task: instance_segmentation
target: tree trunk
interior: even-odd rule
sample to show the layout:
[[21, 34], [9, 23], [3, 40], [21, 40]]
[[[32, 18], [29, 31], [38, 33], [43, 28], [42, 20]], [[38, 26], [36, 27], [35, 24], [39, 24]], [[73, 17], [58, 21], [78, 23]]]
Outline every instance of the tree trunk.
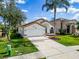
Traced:
[[5, 19], [4, 19], [3, 23], [4, 21], [5, 32], [5, 36], [7, 36], [7, 27]]
[[61, 29], [63, 29], [63, 20], [61, 20]]
[[61, 25], [60, 34], [62, 34], [63, 28], [63, 20], [61, 18]]
[[9, 35], [10, 31], [10, 24], [8, 29], [7, 26], [6, 21], [4, 21], [5, 30], [8, 41], [10, 41], [10, 33]]
[[54, 9], [54, 31], [56, 34], [56, 25], [55, 27], [56, 23], [55, 24], [56, 16], [56, 6]]
[[10, 41], [10, 29], [8, 29], [8, 41]]
[[6, 30], [8, 30], [7, 34], [7, 38], [10, 43], [11, 37], [10, 39], [11, 31], [11, 24], [9, 23], [8, 29]]

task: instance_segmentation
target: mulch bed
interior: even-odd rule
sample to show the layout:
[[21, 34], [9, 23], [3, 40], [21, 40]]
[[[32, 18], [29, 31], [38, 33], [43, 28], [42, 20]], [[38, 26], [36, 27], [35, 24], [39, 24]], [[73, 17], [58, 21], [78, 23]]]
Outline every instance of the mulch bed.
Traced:
[[50, 36], [47, 38], [54, 40], [58, 40], [60, 39], [52, 36]]

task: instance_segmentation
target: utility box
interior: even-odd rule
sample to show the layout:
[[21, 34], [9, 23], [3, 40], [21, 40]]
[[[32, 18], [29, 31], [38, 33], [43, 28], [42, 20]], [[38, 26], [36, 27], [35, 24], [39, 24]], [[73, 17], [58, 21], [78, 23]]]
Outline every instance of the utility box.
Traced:
[[7, 45], [7, 50], [8, 56], [11, 56], [11, 53], [12, 49], [10, 44]]

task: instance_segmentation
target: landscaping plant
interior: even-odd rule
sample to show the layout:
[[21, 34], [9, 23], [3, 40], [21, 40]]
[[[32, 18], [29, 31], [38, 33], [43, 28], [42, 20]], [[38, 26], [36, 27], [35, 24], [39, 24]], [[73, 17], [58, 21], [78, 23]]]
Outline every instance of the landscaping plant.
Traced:
[[[11, 33], [14, 29], [15, 31], [20, 24], [21, 26], [21, 24], [26, 18], [23, 12], [18, 8], [16, 6], [15, 0], [10, 0], [9, 2], [6, 0], [0, 0], [0, 16], [4, 17], [3, 18], [3, 20], [6, 32], [7, 36], [7, 39], [10, 41], [11, 40], [10, 35], [11, 37]], [[3, 1], [5, 1], [5, 5], [4, 6]]]

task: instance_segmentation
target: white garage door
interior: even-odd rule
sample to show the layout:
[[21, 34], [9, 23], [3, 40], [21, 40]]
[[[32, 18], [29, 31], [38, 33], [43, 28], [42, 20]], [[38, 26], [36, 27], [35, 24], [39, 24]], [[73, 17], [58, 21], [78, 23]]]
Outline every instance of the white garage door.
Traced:
[[24, 36], [41, 36], [45, 35], [45, 27], [43, 27], [38, 24], [33, 24], [27, 27], [25, 27], [23, 31], [24, 31]]
[[24, 33], [24, 35], [29, 36], [41, 36], [45, 35], [45, 29], [32, 29], [34, 30], [30, 29], [29, 30], [25, 30]]

